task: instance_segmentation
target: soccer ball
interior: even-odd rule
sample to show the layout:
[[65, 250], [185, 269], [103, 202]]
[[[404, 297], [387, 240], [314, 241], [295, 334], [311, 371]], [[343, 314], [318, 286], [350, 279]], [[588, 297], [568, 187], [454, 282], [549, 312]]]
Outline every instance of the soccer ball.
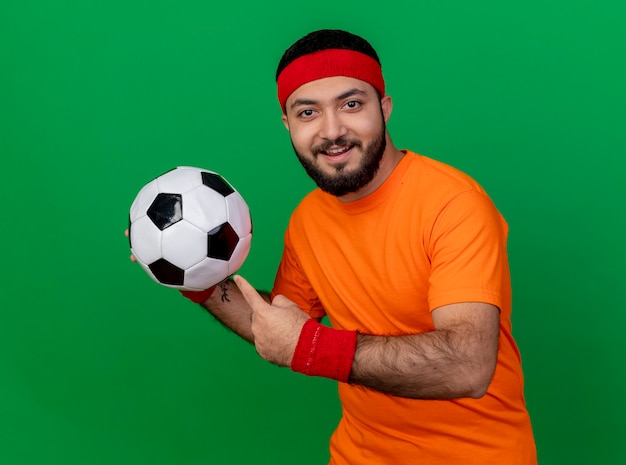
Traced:
[[129, 221], [129, 238], [131, 250], [137, 261], [152, 279], [165, 286], [182, 290], [200, 291], [214, 286], [236, 272], [242, 265], [250, 250], [252, 234], [252, 225], [248, 206], [240, 194], [221, 176], [215, 172], [193, 167], [177, 167], [152, 180], [139, 191], [130, 208]]

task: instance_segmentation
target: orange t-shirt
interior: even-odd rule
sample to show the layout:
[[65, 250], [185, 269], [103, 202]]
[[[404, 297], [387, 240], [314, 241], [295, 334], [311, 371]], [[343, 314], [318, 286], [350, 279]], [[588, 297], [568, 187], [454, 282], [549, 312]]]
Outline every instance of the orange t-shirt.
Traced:
[[449, 166], [411, 152], [407, 153], [383, 185], [370, 195], [354, 202], [344, 203], [318, 189], [307, 195], [293, 213], [285, 238], [285, 248], [272, 293], [286, 295], [314, 318], [327, 315], [332, 327], [382, 335], [406, 335], [435, 330], [430, 312], [443, 305], [461, 302], [483, 302], [495, 305], [501, 310], [498, 360], [494, 376], [486, 395], [480, 399], [428, 400], [400, 398], [360, 386], [338, 383], [343, 415], [330, 443], [331, 465], [408, 464], [481, 464], [536, 465], [536, 452], [529, 416], [525, 405], [520, 357], [511, 333], [511, 290], [506, 246], [507, 224], [482, 188], [468, 176]]

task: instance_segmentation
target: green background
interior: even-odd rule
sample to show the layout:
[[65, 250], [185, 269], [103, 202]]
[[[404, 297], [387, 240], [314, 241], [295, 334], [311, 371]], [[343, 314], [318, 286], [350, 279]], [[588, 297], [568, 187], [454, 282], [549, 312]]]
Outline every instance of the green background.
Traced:
[[522, 352], [528, 401], [542, 464], [625, 463], [626, 384], [624, 331], [626, 302], [625, 238], [626, 110], [626, 9], [624, 1], [367, 1], [267, 2], [145, 1], [13, 0], [0, 3], [0, 193], [2, 201], [0, 292], [0, 462], [5, 464], [326, 464], [328, 439], [340, 414], [333, 381], [309, 378], [267, 364], [248, 346], [174, 291], [158, 286], [128, 260], [128, 244], [123, 236], [130, 202], [146, 181], [175, 165], [195, 165], [218, 171], [236, 186], [250, 204], [255, 224], [253, 248], [241, 272], [260, 288], [271, 287], [289, 212], [312, 186], [293, 155], [276, 100], [273, 74], [280, 55], [292, 42], [314, 28], [344, 28], [366, 36], [379, 51], [394, 108], [390, 128], [395, 144], [441, 160], [470, 173], [486, 188], [510, 224], [510, 252], [514, 290], [514, 332]]

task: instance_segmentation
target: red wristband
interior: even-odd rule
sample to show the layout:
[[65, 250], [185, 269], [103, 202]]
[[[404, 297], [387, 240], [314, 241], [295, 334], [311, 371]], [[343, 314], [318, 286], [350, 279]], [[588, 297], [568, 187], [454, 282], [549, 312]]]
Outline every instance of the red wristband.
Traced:
[[216, 285], [210, 288], [202, 291], [188, 291], [180, 290], [180, 293], [185, 297], [191, 300], [192, 302], [200, 304], [205, 302], [212, 295], [216, 288]]
[[301, 331], [291, 364], [291, 370], [310, 376], [319, 376], [337, 380], [341, 382], [347, 382], [349, 377], [356, 349], [357, 331], [339, 330], [322, 325], [313, 319], [309, 319], [305, 323]]

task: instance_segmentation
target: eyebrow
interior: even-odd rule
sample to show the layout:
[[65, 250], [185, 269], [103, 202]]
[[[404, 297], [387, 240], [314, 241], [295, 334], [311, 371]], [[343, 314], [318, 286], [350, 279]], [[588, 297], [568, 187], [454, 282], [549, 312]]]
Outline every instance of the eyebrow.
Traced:
[[[349, 97], [357, 95], [361, 96], [365, 96], [366, 92], [360, 89], [356, 88], [352, 88], [343, 93], [339, 95], [334, 99], [337, 101], [342, 100]], [[310, 99], [297, 99], [290, 105], [290, 109], [294, 110], [293, 109], [299, 106], [314, 105], [318, 103], [318, 101]]]

